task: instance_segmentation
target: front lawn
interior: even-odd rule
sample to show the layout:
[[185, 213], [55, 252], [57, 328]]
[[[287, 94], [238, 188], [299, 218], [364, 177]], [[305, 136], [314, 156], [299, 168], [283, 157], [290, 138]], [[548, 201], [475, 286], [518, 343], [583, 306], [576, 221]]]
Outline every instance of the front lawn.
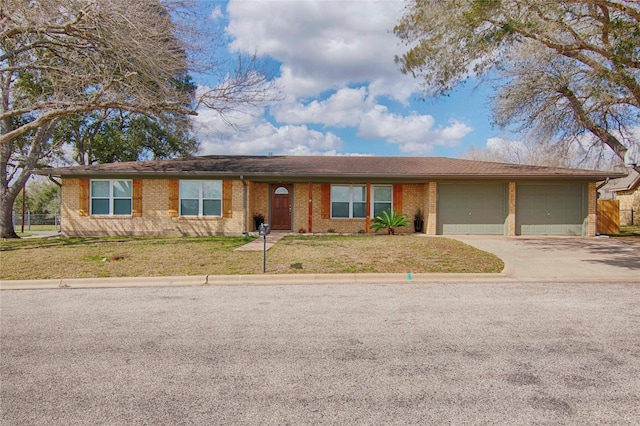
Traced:
[[[51, 237], [19, 240], [4, 240], [0, 242], [0, 279], [44, 279], [106, 277], [257, 274], [262, 272], [262, 251], [250, 252], [233, 250], [251, 241], [254, 237], [131, 237], [69, 238]], [[436, 272], [459, 273], [483, 273], [500, 272], [505, 264], [495, 256], [455, 240], [437, 237], [395, 236], [337, 236], [287, 236], [267, 252], [267, 273], [283, 274], [292, 273], [417, 273]]]

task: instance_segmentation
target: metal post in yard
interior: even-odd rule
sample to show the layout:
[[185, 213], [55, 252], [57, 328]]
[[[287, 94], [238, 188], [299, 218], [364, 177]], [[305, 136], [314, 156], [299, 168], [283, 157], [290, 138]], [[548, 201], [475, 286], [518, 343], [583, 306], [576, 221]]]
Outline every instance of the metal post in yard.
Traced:
[[21, 228], [21, 232], [24, 233], [25, 212], [25, 198], [26, 186], [26, 182], [23, 186], [22, 195], [22, 217]]
[[271, 225], [262, 223], [259, 227], [258, 232], [259, 230], [259, 235], [263, 236], [264, 240], [263, 241], [263, 273], [266, 272], [266, 266], [267, 236], [270, 232], [270, 226]]
[[263, 237], [263, 273], [266, 273], [266, 247], [267, 237], [266, 232]]

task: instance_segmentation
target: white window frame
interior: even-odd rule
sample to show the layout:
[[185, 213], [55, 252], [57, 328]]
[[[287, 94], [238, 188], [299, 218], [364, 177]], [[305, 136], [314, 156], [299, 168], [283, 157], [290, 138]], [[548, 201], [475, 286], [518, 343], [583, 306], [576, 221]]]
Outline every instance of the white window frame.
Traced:
[[[366, 213], [361, 217], [354, 217], [353, 212], [354, 211], [353, 188], [356, 187], [363, 188], [363, 191], [365, 200], [361, 202], [362, 201], [357, 201], [357, 203], [364, 203], [366, 208], [366, 202], [367, 204], [366, 195], [366, 185], [361, 185], [355, 184], [351, 185], [347, 184], [331, 184], [331, 202], [330, 200], [331, 217], [333, 219], [366, 219]], [[333, 195], [333, 187], [349, 187], [349, 217], [335, 216], [333, 214], [333, 206], [334, 202]], [[334, 201], [343, 203], [347, 201]]]
[[[133, 208], [133, 181], [130, 179], [92, 179], [90, 182], [90, 194], [89, 198], [90, 210], [90, 216], [132, 216]], [[128, 182], [131, 189], [131, 195], [128, 197], [118, 197], [114, 196], [114, 185], [118, 182]], [[93, 191], [93, 182], [109, 182], [109, 193], [108, 197], [102, 197], [94, 196]], [[115, 200], [130, 200], [130, 209], [128, 214], [116, 214], [114, 211], [114, 206]], [[95, 213], [93, 210], [93, 199], [108, 199], [108, 213]]]
[[[180, 217], [216, 217], [214, 218], [222, 217], [222, 211], [223, 187], [222, 180], [196, 180], [186, 179], [179, 181], [179, 197], [178, 201], [179, 205], [179, 213]], [[182, 182], [199, 183], [198, 206], [198, 215], [187, 214], [183, 214], [182, 209], [182, 203], [183, 199], [188, 200], [195, 200], [195, 198], [183, 198], [182, 189]], [[204, 198], [204, 182], [215, 182], [219, 184], [220, 190], [220, 198]], [[209, 214], [205, 215], [203, 211], [204, 209], [204, 201], [220, 201], [220, 213], [215, 215]]]

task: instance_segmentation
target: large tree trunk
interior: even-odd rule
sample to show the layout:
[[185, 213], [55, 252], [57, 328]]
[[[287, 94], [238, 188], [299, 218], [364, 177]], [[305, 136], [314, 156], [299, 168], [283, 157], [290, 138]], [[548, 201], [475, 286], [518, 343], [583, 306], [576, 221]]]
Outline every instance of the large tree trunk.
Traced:
[[55, 124], [55, 120], [39, 128], [35, 133], [31, 142], [31, 146], [29, 151], [25, 158], [17, 164], [9, 165], [13, 152], [13, 143], [10, 142], [4, 145], [0, 146], [0, 238], [19, 238], [14, 229], [12, 213], [14, 201], [24, 186], [31, 175], [42, 155], [44, 146], [51, 136]]
[[12, 195], [11, 191], [2, 190], [0, 196], [0, 238], [19, 238], [14, 229], [13, 216], [12, 214], [13, 210], [13, 206], [16, 196]]

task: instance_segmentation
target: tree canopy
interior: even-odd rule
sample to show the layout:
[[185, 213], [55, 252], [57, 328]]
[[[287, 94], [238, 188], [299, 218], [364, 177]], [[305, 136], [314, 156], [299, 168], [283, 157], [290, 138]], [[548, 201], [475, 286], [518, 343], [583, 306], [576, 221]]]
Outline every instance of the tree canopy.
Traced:
[[403, 72], [422, 79], [422, 87], [426, 95], [444, 95], [457, 84], [471, 77], [484, 77], [495, 84], [497, 90], [493, 101], [495, 122], [502, 126], [517, 124], [523, 129], [539, 131], [541, 137], [576, 137], [588, 132], [624, 159], [630, 147], [637, 151], [634, 140], [640, 121], [640, 2], [628, 0], [413, 0], [408, 3], [406, 13], [394, 30], [396, 35], [407, 44], [409, 50], [395, 58]]
[[[135, 160], [145, 156], [164, 157], [195, 152], [198, 143], [190, 137], [187, 115], [195, 115], [199, 106], [214, 109], [222, 116], [242, 105], [254, 105], [271, 99], [272, 84], [256, 59], [240, 60], [233, 69], [191, 42], [195, 39], [187, 5], [179, 1], [146, 0], [142, 1], [120, 0], [3, 0], [0, 4], [0, 237], [15, 237], [11, 216], [11, 205], [32, 171], [61, 150], [63, 144], [70, 140], [74, 142], [75, 156], [80, 162]], [[196, 91], [188, 76], [190, 71], [204, 73], [216, 72], [219, 77], [217, 86]], [[200, 33], [197, 38], [204, 39], [209, 35]]]

